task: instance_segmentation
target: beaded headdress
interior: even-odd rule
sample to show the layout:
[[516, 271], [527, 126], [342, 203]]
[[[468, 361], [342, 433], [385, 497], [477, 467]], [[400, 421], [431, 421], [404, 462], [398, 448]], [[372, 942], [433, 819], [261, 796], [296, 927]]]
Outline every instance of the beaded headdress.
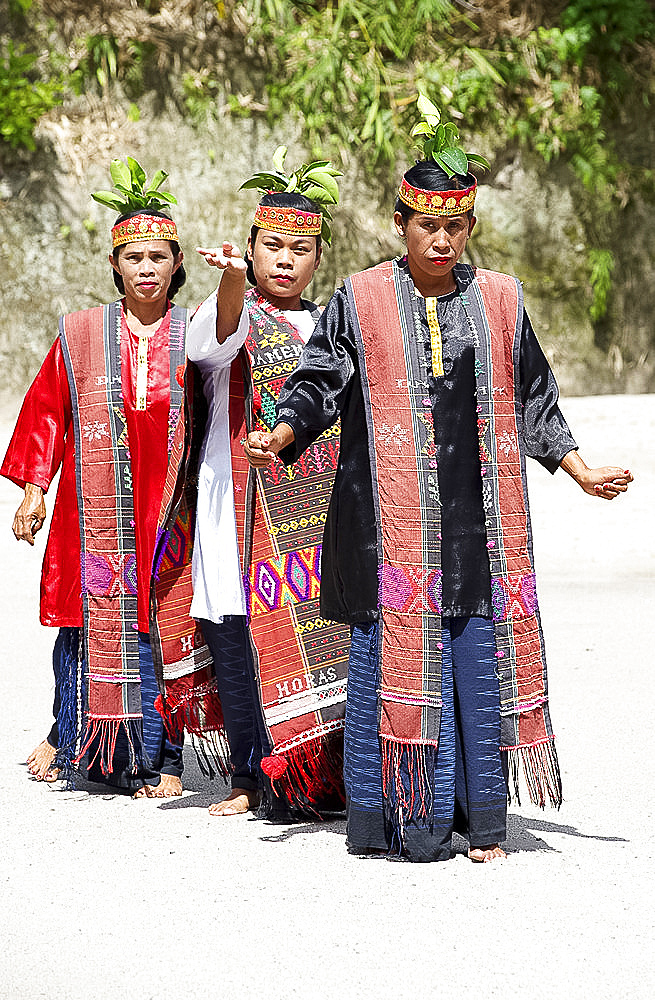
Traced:
[[440, 110], [420, 92], [416, 106], [425, 120], [416, 124], [410, 134], [418, 138], [417, 143], [422, 152], [424, 161], [434, 161], [449, 177], [466, 176], [466, 186], [462, 189], [435, 191], [416, 188], [403, 177], [398, 193], [400, 200], [415, 211], [432, 216], [455, 216], [473, 210], [477, 188], [477, 180], [469, 170], [469, 161], [488, 168], [490, 163], [483, 157], [472, 153], [466, 153], [459, 144], [458, 128], [451, 122], [442, 123]]
[[[112, 159], [110, 166], [111, 179], [114, 183], [114, 191], [98, 191], [92, 194], [92, 198], [99, 203], [114, 210], [120, 215], [144, 209], [161, 211], [171, 204], [177, 204], [176, 198], [168, 192], [158, 190], [169, 175], [164, 171], [158, 170], [148, 185], [146, 174], [138, 161], [128, 156], [125, 164], [119, 159]], [[112, 244], [114, 249], [127, 243], [160, 239], [178, 242], [178, 235], [175, 222], [168, 218], [138, 214], [118, 223], [112, 229]]]
[[254, 218], [254, 224], [262, 229], [293, 235], [321, 235], [323, 218], [321, 213], [305, 212], [299, 209], [284, 206], [266, 205], [258, 204]]
[[332, 167], [329, 161], [314, 161], [309, 164], [303, 164], [288, 177], [283, 171], [287, 148], [280, 145], [273, 156], [273, 171], [255, 173], [241, 185], [240, 189], [255, 189], [264, 194], [285, 193], [302, 195], [319, 205], [321, 212], [303, 211], [294, 207], [258, 204], [253, 222], [260, 228], [292, 235], [319, 235], [328, 246], [331, 241], [331, 214], [328, 206], [338, 204], [339, 195], [336, 177], [341, 176], [341, 172]]
[[112, 227], [112, 245], [114, 249], [127, 243], [160, 239], [170, 241], [179, 242], [176, 224], [170, 219], [139, 214], [123, 221]]

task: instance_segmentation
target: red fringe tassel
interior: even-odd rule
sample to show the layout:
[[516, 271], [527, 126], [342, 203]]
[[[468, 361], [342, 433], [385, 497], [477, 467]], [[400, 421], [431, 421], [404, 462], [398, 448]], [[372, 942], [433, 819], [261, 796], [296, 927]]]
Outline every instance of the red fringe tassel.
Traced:
[[135, 744], [142, 747], [142, 727], [141, 720], [129, 719], [92, 719], [88, 723], [78, 754], [72, 761], [73, 765], [78, 765], [97, 739], [97, 744], [93, 757], [88, 761], [87, 768], [90, 769], [94, 763], [98, 760], [103, 775], [107, 776], [113, 772], [113, 758], [119, 731], [123, 727], [128, 741], [130, 760], [130, 770], [135, 774], [138, 769], [139, 760], [142, 754]]
[[302, 744], [278, 754], [263, 758], [261, 765], [263, 771], [270, 779], [275, 792], [303, 811], [308, 811], [320, 818], [319, 809], [322, 801], [333, 799], [345, 807], [345, 793], [343, 783], [343, 731], [337, 731]]

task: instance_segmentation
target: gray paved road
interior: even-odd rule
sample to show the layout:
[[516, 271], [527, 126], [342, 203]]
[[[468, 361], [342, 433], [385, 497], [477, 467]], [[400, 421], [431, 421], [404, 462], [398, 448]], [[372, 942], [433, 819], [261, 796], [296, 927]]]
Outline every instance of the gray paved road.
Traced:
[[[540, 598], [549, 656], [553, 713], [563, 770], [565, 801], [561, 811], [543, 813], [527, 805], [510, 809], [509, 861], [493, 866], [472, 866], [461, 852], [446, 864], [421, 866], [352, 858], [345, 853], [343, 822], [277, 828], [249, 818], [210, 819], [206, 807], [222, 790], [202, 779], [189, 752], [185, 796], [176, 802], [134, 801], [93, 788], [71, 792], [29, 781], [23, 761], [48, 730], [52, 683], [50, 661], [53, 633], [36, 624], [41, 542], [33, 552], [15, 542], [8, 529], [20, 494], [11, 484], [0, 482], [1, 607], [4, 641], [0, 765], [2, 796], [0, 879], [4, 924], [0, 954], [0, 997], [10, 1000], [112, 1000], [243, 996], [269, 1000], [395, 997], [456, 997], [460, 1000], [493, 1000], [519, 994], [527, 1000], [651, 1000], [655, 992], [653, 822], [655, 553], [653, 548], [655, 396], [569, 399], [564, 409], [589, 463], [625, 462], [639, 477], [628, 496], [610, 504], [585, 497], [562, 472], [552, 478], [533, 464], [530, 472]], [[8, 417], [0, 427], [3, 452], [9, 429]]]

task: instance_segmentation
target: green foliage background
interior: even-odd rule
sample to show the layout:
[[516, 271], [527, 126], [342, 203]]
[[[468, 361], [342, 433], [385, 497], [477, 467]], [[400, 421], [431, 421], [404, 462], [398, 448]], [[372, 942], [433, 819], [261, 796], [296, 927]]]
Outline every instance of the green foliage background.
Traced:
[[271, 123], [290, 114], [299, 121], [305, 145], [315, 158], [347, 159], [354, 151], [378, 189], [391, 198], [399, 164], [412, 158], [409, 131], [416, 120], [415, 99], [419, 87], [458, 125], [465, 146], [486, 155], [493, 164], [489, 182], [519, 153], [568, 171], [586, 233], [591, 318], [609, 348], [612, 335], [601, 331], [612, 297], [612, 276], [616, 265], [611, 219], [635, 197], [655, 202], [655, 173], [641, 135], [655, 98], [655, 12], [649, 0], [523, 0], [240, 0], [9, 0], [5, 21], [0, 28], [0, 168], [34, 157], [40, 119], [69, 107], [79, 96], [92, 94], [109, 105], [122, 104], [131, 120], [138, 120], [142, 101], [171, 102], [197, 126], [225, 115], [260, 117]]

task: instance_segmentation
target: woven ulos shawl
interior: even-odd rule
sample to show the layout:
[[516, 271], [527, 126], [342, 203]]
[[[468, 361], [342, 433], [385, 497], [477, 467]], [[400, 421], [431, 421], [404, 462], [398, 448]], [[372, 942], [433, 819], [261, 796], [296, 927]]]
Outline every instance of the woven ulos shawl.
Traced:
[[[327, 432], [310, 453], [288, 470], [280, 463], [262, 478], [251, 471], [242, 448], [251, 427], [269, 428], [274, 420], [277, 395], [288, 374], [294, 369], [304, 346], [296, 328], [253, 291], [245, 296], [250, 314], [250, 331], [246, 344], [232, 364], [229, 388], [229, 415], [237, 536], [249, 614], [251, 644], [264, 719], [272, 750], [261, 767], [292, 809], [317, 814], [326, 802], [333, 806], [344, 802], [342, 767], [349, 633], [346, 627], [322, 620], [319, 611], [321, 536], [338, 457], [338, 429]], [[213, 670], [200, 628], [188, 615], [192, 595], [191, 562], [195, 521], [198, 457], [207, 421], [200, 371], [190, 362], [186, 370], [184, 407], [175, 434], [162, 507], [151, 602], [151, 638], [163, 694], [158, 706], [171, 733], [186, 729], [195, 738], [201, 761], [229, 774], [229, 754]], [[182, 646], [186, 651], [178, 664]]]
[[[113, 756], [119, 732], [124, 730], [130, 753], [129, 766], [134, 773], [143, 760], [142, 717], [137, 622], [137, 578], [132, 475], [121, 375], [121, 301], [60, 318], [60, 339], [70, 387], [75, 441], [77, 498], [80, 526], [83, 621], [82, 648], [77, 667], [77, 676], [67, 679], [71, 691], [62, 691], [62, 703], [69, 704], [76, 746], [61, 749], [64, 768], [81, 760], [90, 748], [105, 775], [113, 771]], [[172, 305], [170, 319], [170, 412], [174, 417], [182, 400], [176, 373], [183, 363], [187, 310]]]
[[[433, 432], [431, 404], [414, 334], [415, 291], [407, 268], [394, 260], [355, 275], [345, 283], [356, 322], [378, 525], [381, 689], [379, 696], [379, 721], [386, 809], [400, 835], [409, 819], [421, 824], [430, 823], [434, 753], [438, 745], [441, 703], [441, 579], [439, 494], [432, 452]], [[454, 275], [476, 334], [475, 362], [481, 468], [500, 689], [501, 751], [508, 759], [512, 790], [518, 801], [521, 764], [532, 802], [561, 804], [561, 782], [548, 708], [546, 662], [537, 602], [521, 431], [518, 353], [523, 310], [521, 285], [512, 277], [458, 263]]]
[[251, 327], [245, 344], [249, 366], [233, 364], [230, 394], [230, 413], [236, 514], [239, 538], [243, 540], [243, 564], [254, 656], [264, 718], [272, 749], [261, 767], [290, 806], [306, 813], [344, 805], [342, 774], [349, 635], [347, 627], [322, 619], [319, 608], [321, 541], [339, 453], [339, 426], [328, 429], [289, 469], [280, 460], [257, 472], [246, 467], [242, 445], [248, 429], [270, 430], [275, 422], [275, 409], [281, 386], [296, 366], [304, 345], [296, 328], [254, 290], [246, 295]]

